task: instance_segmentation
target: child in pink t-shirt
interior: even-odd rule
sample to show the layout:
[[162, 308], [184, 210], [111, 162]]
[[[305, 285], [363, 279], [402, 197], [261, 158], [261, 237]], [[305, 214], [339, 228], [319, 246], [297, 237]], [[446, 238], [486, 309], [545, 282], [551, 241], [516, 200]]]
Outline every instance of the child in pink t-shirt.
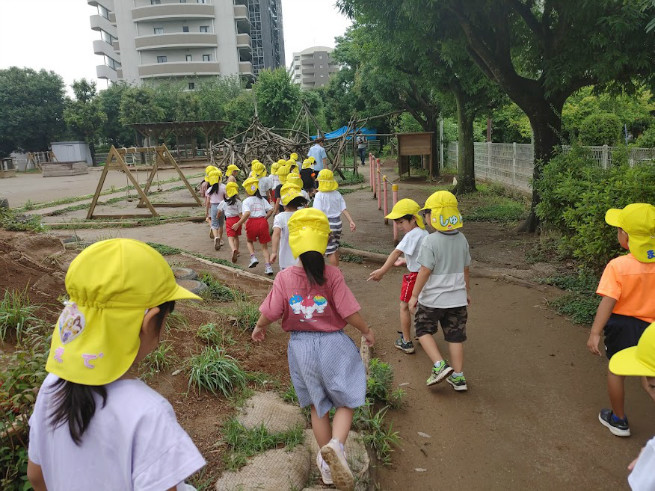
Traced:
[[[375, 342], [373, 333], [359, 313], [360, 307], [344, 280], [343, 275], [337, 267], [326, 265], [324, 258], [330, 228], [327, 216], [319, 210], [309, 208], [296, 211], [288, 221], [289, 243], [293, 256], [299, 258], [301, 264], [284, 269], [276, 277], [272, 289], [260, 307], [261, 314], [251, 337], [256, 343], [264, 340], [267, 326], [280, 319], [283, 330], [291, 332], [287, 353], [291, 378], [301, 407], [311, 406], [312, 428], [320, 449], [316, 462], [325, 484], [334, 484], [339, 489], [352, 489], [354, 481], [343, 450], [352, 422], [354, 409], [365, 403], [366, 389], [366, 374], [357, 346], [342, 330], [348, 323], [360, 331], [369, 347]], [[334, 406], [336, 410], [331, 426], [328, 413]]]

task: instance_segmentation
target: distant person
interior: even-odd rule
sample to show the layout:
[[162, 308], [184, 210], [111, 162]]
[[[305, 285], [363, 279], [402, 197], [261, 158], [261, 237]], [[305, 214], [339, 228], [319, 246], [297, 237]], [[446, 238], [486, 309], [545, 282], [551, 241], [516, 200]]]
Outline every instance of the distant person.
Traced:
[[[411, 298], [408, 303], [411, 312], [415, 310], [415, 326], [416, 334], [423, 349], [434, 365], [426, 384], [430, 386], [446, 380], [457, 391], [466, 391], [468, 387], [463, 372], [463, 343], [467, 340], [466, 328], [468, 313], [467, 307], [471, 304], [469, 277], [469, 268], [471, 261], [468, 242], [463, 234], [458, 230], [463, 224], [456, 197], [448, 191], [437, 191], [427, 199], [424, 206], [426, 221], [435, 231], [423, 239], [419, 252], [418, 259], [420, 266]], [[440, 325], [449, 348], [451, 366], [444, 359], [433, 336]]]
[[170, 266], [160, 254], [145, 243], [136, 240], [119, 238], [97, 242], [84, 249], [71, 263], [66, 274], [66, 288], [69, 298], [55, 326], [45, 369], [48, 373], [38, 393], [30, 420], [27, 477], [35, 490], [105, 489], [110, 490], [187, 489], [183, 481], [205, 465], [205, 461], [189, 436], [177, 422], [173, 406], [163, 397], [136, 377], [134, 368], [159, 345], [161, 332], [177, 300], [200, 298], [177, 284]]
[[402, 264], [401, 257], [404, 253], [405, 263], [408, 270], [408, 274], [403, 275], [400, 296], [400, 336], [395, 343], [396, 348], [408, 354], [414, 353], [415, 349], [410, 335], [411, 323], [411, 314], [409, 310], [408, 303], [413, 293], [413, 288], [421, 266], [418, 262], [418, 256], [421, 244], [424, 238], [429, 235], [419, 213], [420, 205], [411, 199], [402, 199], [395, 204], [391, 212], [385, 217], [393, 220], [404, 234], [403, 238], [390, 254], [382, 267], [370, 273], [368, 280], [381, 281], [383, 277], [393, 266]]
[[[601, 330], [604, 334], [605, 353], [608, 359], [619, 351], [638, 344], [639, 340], [647, 326], [655, 320], [655, 246], [655, 206], [644, 203], [633, 203], [622, 209], [609, 209], [604, 218], [608, 224], [617, 228], [617, 239], [622, 248], [630, 250], [628, 254], [611, 260], [606, 267], [600, 280], [596, 293], [602, 296], [587, 343], [587, 347], [591, 353], [601, 356], [599, 348]], [[625, 378], [608, 371], [608, 381], [607, 385], [611, 408], [601, 409], [598, 419], [614, 435], [624, 437], [630, 436], [629, 424], [624, 410], [625, 394], [624, 384]]]
[[230, 164], [226, 169], [225, 176], [226, 174], [227, 178], [226, 182], [237, 182], [237, 178], [240, 170], [239, 167], [233, 164]]
[[308, 151], [308, 157], [312, 157], [316, 160], [313, 167], [316, 172], [319, 172], [325, 168], [327, 168], [328, 161], [327, 160], [327, 154], [324, 148], [325, 140], [323, 136], [316, 138], [315, 143]]
[[361, 161], [361, 165], [365, 165], [365, 159], [367, 147], [367, 138], [363, 135], [361, 131], [359, 131], [356, 138], [357, 150]]
[[317, 173], [313, 167], [315, 163], [314, 157], [308, 157], [303, 163], [300, 171], [300, 175], [303, 183], [303, 189], [312, 197], [316, 190], [316, 177]]
[[[337, 489], [354, 489], [354, 478], [346, 459], [344, 448], [352, 423], [355, 408], [362, 406], [366, 399], [366, 372], [357, 346], [343, 330], [347, 323], [359, 330], [369, 347], [374, 344], [374, 334], [360, 314], [360, 306], [345, 282], [340, 269], [325, 264], [324, 258], [330, 229], [326, 215], [319, 210], [307, 208], [295, 212], [288, 221], [289, 243], [292, 255], [299, 259], [299, 263], [280, 272], [275, 279], [271, 290], [259, 309], [261, 313], [252, 335], [253, 341], [260, 342], [265, 339], [267, 326], [280, 319], [283, 330], [290, 333], [287, 355], [290, 374], [301, 408], [310, 406], [312, 429], [320, 450], [315, 459], [324, 484], [334, 484]], [[334, 408], [335, 412], [331, 424], [329, 412]]]
[[[609, 371], [618, 376], [641, 376], [644, 387], [651, 397], [655, 400], [655, 323], [651, 323], [644, 331], [637, 345], [620, 351], [610, 358]], [[651, 491], [655, 489], [655, 438], [651, 438], [642, 449], [640, 455], [627, 467], [631, 472], [628, 478], [629, 485], [635, 491]]]

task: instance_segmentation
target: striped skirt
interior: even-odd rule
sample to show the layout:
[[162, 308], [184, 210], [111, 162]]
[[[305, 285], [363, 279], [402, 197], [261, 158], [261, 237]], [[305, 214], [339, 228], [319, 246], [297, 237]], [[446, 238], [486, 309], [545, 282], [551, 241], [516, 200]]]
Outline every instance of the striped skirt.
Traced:
[[330, 229], [330, 235], [328, 239], [328, 243], [326, 251], [326, 255], [332, 254], [336, 252], [340, 245], [340, 241], [342, 230], [342, 223], [340, 215], [339, 217], [328, 217]]
[[364, 404], [366, 395], [366, 378], [365, 369], [356, 344], [341, 330], [332, 333], [299, 331], [292, 331], [287, 351], [290, 374], [301, 408], [313, 404], [319, 416], [323, 417], [331, 408], [346, 407], [354, 409]]

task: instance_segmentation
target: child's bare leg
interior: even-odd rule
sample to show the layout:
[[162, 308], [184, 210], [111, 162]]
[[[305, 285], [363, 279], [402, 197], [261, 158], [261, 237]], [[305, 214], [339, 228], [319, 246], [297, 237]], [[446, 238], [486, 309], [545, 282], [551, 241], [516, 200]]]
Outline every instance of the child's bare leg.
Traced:
[[238, 239], [235, 237], [228, 237], [228, 242], [232, 251], [234, 251], [238, 250]]
[[404, 342], [405, 341], [411, 341], [410, 335], [411, 321], [411, 317], [407, 302], [400, 301], [400, 325]]
[[235, 243], [235, 249], [238, 253], [239, 251], [240, 242], [239, 240], [239, 236], [235, 236], [237, 237], [234, 237]]
[[[218, 231], [218, 239], [221, 240], [222, 240], [223, 234], [223, 227], [221, 226], [219, 226]], [[216, 235], [215, 236], [216, 238]]]
[[352, 423], [354, 411], [353, 409], [345, 407], [338, 407], [333, 418], [332, 429], [332, 437], [338, 440], [345, 445]]
[[217, 229], [211, 228], [212, 234], [214, 239], [219, 237], [219, 229]]
[[329, 264], [334, 266], [338, 266], [339, 261], [338, 258], [338, 252], [337, 252], [327, 255], [327, 259]]
[[318, 415], [315, 406], [311, 405], [311, 414], [312, 430], [318, 444], [319, 448], [322, 447], [328, 443], [332, 437], [332, 431], [330, 426], [329, 413], [326, 413], [321, 419]]
[[443, 356], [441, 354], [439, 350], [436, 342], [433, 336], [429, 334], [425, 334], [419, 337], [419, 341], [423, 349], [433, 363], [443, 360]]
[[624, 405], [624, 385], [625, 377], [616, 375], [608, 371], [608, 392], [613, 413], [619, 418], [625, 418]]
[[269, 264], [270, 262], [270, 255], [269, 250], [268, 243], [260, 243], [262, 251], [262, 253], [264, 257], [265, 263]]
[[247, 248], [250, 254], [253, 255], [255, 254], [254, 243], [251, 241], [247, 240]]
[[449, 347], [450, 360], [450, 364], [454, 371], [459, 373], [463, 371], [463, 343], [448, 343]]

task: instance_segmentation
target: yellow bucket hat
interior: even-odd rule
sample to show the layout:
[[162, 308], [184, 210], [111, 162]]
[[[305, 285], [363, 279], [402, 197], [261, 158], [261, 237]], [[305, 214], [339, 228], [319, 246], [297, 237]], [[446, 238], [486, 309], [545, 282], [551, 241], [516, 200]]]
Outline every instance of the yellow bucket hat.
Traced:
[[315, 161], [314, 157], [310, 157], [306, 159], [305, 159], [302, 164], [302, 169], [312, 168], [312, 167], [315, 162]]
[[655, 377], [655, 322], [646, 328], [641, 336], [637, 345], [622, 350], [611, 357], [609, 364], [609, 370], [613, 373], [624, 376], [640, 376]]
[[238, 194], [238, 184], [235, 182], [230, 182], [226, 184], [226, 190], [225, 192], [227, 197], [230, 198], [233, 196]]
[[288, 174], [289, 176], [290, 171], [289, 167], [286, 165], [284, 165], [279, 167], [277, 171], [277, 175], [281, 184], [287, 183], [286, 182]]
[[294, 212], [288, 222], [289, 238], [289, 245], [292, 253], [295, 258], [308, 251], [316, 251], [324, 255], [327, 248], [328, 237], [330, 233], [329, 221], [325, 213], [315, 208], [305, 208]]
[[254, 164], [253, 162], [252, 168], [253, 172], [255, 172], [256, 176], [259, 178], [266, 176], [267, 172], [266, 173], [266, 168], [264, 164], [258, 161], [257, 160]]
[[302, 197], [301, 188], [294, 184], [287, 182], [280, 190], [281, 202], [285, 207], [290, 202], [297, 197]]
[[648, 263], [655, 262], [655, 206], [645, 203], [634, 203], [628, 205], [622, 209], [611, 209], [606, 212], [605, 220], [609, 225], [623, 229], [629, 237], [628, 244], [630, 252], [638, 261]]
[[251, 196], [254, 195], [258, 188], [258, 179], [253, 177], [250, 177], [244, 181], [242, 185], [246, 191], [247, 194]]
[[290, 154], [289, 160], [297, 161], [299, 157], [297, 153], [296, 154], [295, 152]]
[[177, 284], [170, 266], [160, 254], [145, 243], [136, 240], [119, 238], [100, 241], [84, 249], [70, 264], [65, 281], [67, 291], [70, 299], [60, 315], [53, 332], [46, 370], [65, 380], [80, 384], [96, 386], [108, 384], [118, 379], [128, 370], [135, 360], [140, 344], [139, 336], [146, 310], [174, 300], [201, 298]]
[[233, 164], [229, 164], [226, 170], [226, 175], [232, 175], [233, 172], [236, 171], [238, 172], [240, 170], [239, 167]]
[[272, 175], [276, 175], [279, 168], [279, 164], [277, 162], [273, 162], [275, 163], [271, 164], [270, 174]]
[[448, 231], [463, 227], [462, 217], [458, 209], [458, 203], [455, 195], [448, 191], [437, 191], [430, 196], [426, 201], [422, 210], [429, 210], [431, 214], [431, 224], [434, 229], [441, 231]]
[[210, 165], [205, 168], [205, 181], [208, 181], [208, 177], [211, 172], [216, 170], [220, 170], [218, 168], [212, 165]]
[[298, 169], [298, 166], [296, 161], [292, 159], [291, 159], [286, 162], [286, 168], [287, 166], [290, 170], [290, 172], [293, 172], [294, 170], [295, 169], [293, 168]]
[[280, 159], [276, 162], [281, 166], [286, 165], [287, 161], [288, 160], [282, 159]]
[[288, 174], [286, 182], [289, 183], [293, 184], [302, 189], [303, 185], [302, 179], [299, 173], [295, 172]]
[[213, 171], [208, 175], [207, 182], [208, 182], [210, 186], [212, 186], [220, 181], [221, 176], [220, 171], [216, 170], [217, 171]]
[[420, 228], [425, 229], [425, 225], [421, 216], [419, 213], [420, 209], [420, 205], [411, 199], [401, 199], [393, 207], [390, 213], [384, 218], [395, 220], [403, 217], [407, 215], [413, 215], [416, 219], [417, 224]]
[[317, 178], [318, 184], [318, 191], [325, 192], [334, 191], [338, 189], [338, 183], [334, 179], [334, 175], [332, 171], [328, 169], [322, 169], [318, 174]]

